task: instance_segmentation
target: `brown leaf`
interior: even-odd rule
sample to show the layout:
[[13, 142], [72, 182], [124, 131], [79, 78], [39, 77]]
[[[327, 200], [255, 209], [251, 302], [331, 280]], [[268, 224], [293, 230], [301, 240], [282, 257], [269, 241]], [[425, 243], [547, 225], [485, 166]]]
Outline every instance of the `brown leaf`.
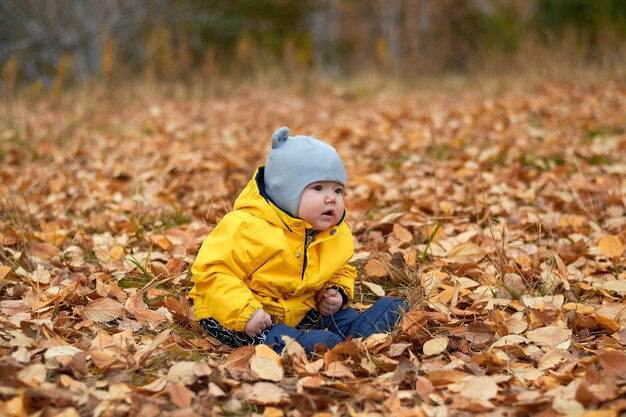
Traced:
[[406, 229], [406, 228], [397, 223], [394, 223], [392, 232], [394, 237], [396, 238], [400, 245], [401, 244], [411, 243], [414, 239], [412, 233]]
[[389, 273], [387, 266], [379, 259], [370, 259], [367, 263], [365, 267], [365, 274], [370, 277], [379, 278], [386, 277]]
[[322, 373], [331, 378], [340, 378], [355, 379], [356, 377], [344, 363], [338, 361], [334, 361], [329, 365], [327, 370]]
[[480, 321], [476, 321], [468, 324], [464, 331], [464, 336], [471, 344], [476, 345], [485, 345], [492, 342], [495, 335], [494, 329], [486, 323]]
[[570, 330], [555, 326], [547, 326], [526, 332], [526, 337], [532, 341], [542, 346], [546, 346], [555, 347], [570, 340]]
[[603, 369], [606, 376], [622, 385], [626, 380], [626, 353], [613, 350], [599, 352], [598, 359], [599, 357], [599, 362]]
[[121, 317], [124, 313], [124, 306], [117, 301], [107, 297], [103, 297], [91, 301], [84, 307], [83, 314], [86, 318], [95, 322], [106, 323]]
[[456, 261], [470, 262], [474, 262], [478, 260], [482, 255], [482, 249], [477, 244], [470, 242], [465, 242], [458, 244], [454, 245], [446, 254], [446, 259]]
[[37, 258], [44, 260], [48, 260], [54, 256], [58, 255], [59, 250], [58, 248], [48, 243], [42, 242], [34, 242], [32, 245], [32, 255]]
[[192, 401], [194, 396], [193, 392], [186, 388], [183, 384], [177, 383], [171, 383], [167, 385], [165, 390], [168, 394], [172, 402], [176, 405], [181, 409], [189, 407]]
[[480, 400], [489, 400], [497, 396], [498, 390], [498, 386], [493, 377], [487, 376], [479, 376], [477, 377], [472, 377], [462, 382], [462, 387], [459, 394], [468, 398]]

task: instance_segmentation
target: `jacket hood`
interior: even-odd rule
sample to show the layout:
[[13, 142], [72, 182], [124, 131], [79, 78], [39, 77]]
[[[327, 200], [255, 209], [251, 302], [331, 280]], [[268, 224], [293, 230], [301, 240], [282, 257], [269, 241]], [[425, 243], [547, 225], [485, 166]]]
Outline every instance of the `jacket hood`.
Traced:
[[[312, 226], [304, 220], [292, 216], [283, 210], [274, 203], [265, 191], [264, 181], [265, 165], [258, 167], [253, 177], [242, 191], [235, 201], [233, 209], [245, 211], [257, 217], [262, 218], [274, 225], [292, 231], [302, 227], [310, 229]], [[341, 224], [344, 220], [346, 214], [345, 209], [343, 214], [337, 225]]]

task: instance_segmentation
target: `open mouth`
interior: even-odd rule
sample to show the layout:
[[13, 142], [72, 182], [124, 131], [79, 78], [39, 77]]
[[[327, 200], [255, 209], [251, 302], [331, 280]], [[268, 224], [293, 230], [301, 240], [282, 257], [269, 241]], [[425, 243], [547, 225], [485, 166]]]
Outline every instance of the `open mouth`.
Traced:
[[328, 210], [324, 212], [323, 211], [322, 215], [327, 216], [332, 216], [334, 215], [334, 211], [332, 210]]

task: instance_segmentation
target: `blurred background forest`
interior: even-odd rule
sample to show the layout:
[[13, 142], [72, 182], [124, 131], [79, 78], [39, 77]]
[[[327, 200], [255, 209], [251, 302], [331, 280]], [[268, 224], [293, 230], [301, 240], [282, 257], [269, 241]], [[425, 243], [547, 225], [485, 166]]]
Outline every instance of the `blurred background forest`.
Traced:
[[541, 77], [581, 70], [600, 71], [623, 74], [626, 60], [626, 0], [218, 0], [1, 0], [0, 5], [0, 60], [2, 90], [6, 95], [19, 91], [34, 95], [58, 92], [70, 86], [99, 82], [104, 85], [137, 80], [171, 81], [190, 86], [202, 86], [216, 91], [225, 80], [241, 83], [247, 81], [270, 86], [308, 82], [313, 79], [340, 81], [369, 74], [400, 81], [408, 81], [445, 74], [511, 74], [531, 72]]

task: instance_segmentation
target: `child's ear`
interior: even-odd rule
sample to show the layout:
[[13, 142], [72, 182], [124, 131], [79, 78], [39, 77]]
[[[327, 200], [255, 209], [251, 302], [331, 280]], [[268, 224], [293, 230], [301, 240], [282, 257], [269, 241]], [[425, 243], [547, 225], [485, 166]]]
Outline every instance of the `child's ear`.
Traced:
[[290, 129], [287, 127], [281, 127], [274, 132], [272, 136], [272, 149], [275, 149], [281, 146], [284, 142], [284, 141], [288, 139], [290, 133]]

